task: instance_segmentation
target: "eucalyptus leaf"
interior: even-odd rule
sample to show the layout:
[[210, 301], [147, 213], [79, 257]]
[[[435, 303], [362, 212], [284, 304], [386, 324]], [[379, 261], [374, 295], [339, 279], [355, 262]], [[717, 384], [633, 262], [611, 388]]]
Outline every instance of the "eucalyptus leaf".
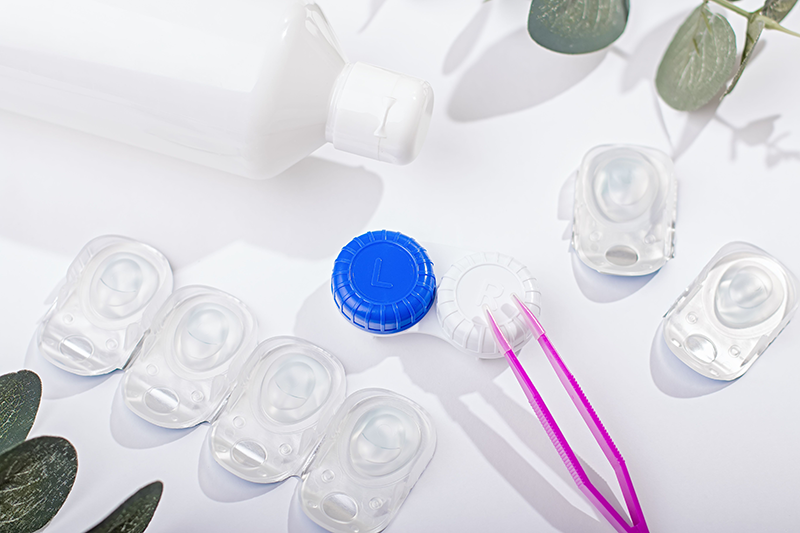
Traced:
[[41, 382], [38, 375], [30, 371], [25, 370], [0, 376], [0, 454], [22, 442], [26, 439], [34, 422], [41, 398]]
[[712, 13], [705, 3], [691, 13], [679, 29], [666, 51], [659, 66], [656, 78], [656, 87], [662, 99], [673, 108], [684, 111], [694, 111], [712, 99], [725, 85], [735, 62], [736, 48], [734, 32], [727, 20], [723, 16]]
[[0, 455], [0, 531], [7, 533], [27, 533], [36, 531], [48, 524], [64, 503], [73, 485], [77, 470], [77, 457], [74, 447], [64, 438], [47, 436], [28, 440]]
[[761, 7], [760, 13], [778, 22], [781, 22], [796, 4], [798, 0], [767, 0], [762, 8]]
[[142, 488], [124, 502], [100, 523], [86, 533], [141, 533], [147, 528], [154, 514], [161, 497], [163, 489], [163, 485], [159, 480]]
[[756, 16], [759, 13], [777, 22], [782, 21], [789, 12], [794, 7], [798, 0], [767, 0], [764, 5], [758, 12], [753, 14], [749, 17], [745, 43], [739, 67], [734, 78], [723, 96], [729, 95], [738, 82], [744, 71], [748, 63], [752, 53], [765, 27], [765, 23], [763, 19]]
[[532, 39], [542, 46], [557, 52], [569, 54], [579, 54], [593, 52], [609, 46], [621, 35], [625, 28], [629, 13], [629, 0], [532, 0], [528, 21], [528, 31]]
[[743, 73], [748, 63], [752, 53], [765, 27], [763, 20], [759, 19], [754, 16], [750, 16], [748, 22], [745, 43], [739, 67], [732, 81], [723, 96], [727, 96], [735, 87]]

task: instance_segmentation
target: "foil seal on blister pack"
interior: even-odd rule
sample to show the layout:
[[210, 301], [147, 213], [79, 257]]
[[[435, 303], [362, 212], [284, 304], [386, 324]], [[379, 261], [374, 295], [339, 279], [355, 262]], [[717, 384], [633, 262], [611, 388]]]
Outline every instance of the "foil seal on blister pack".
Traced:
[[796, 278], [785, 266], [761, 249], [746, 243], [736, 242], [725, 245], [709, 262], [690, 286], [683, 292], [664, 317], [664, 338], [671, 351], [692, 369], [709, 378], [721, 380], [733, 380], [745, 373], [794, 316], [798, 306]]
[[623, 276], [636, 276], [654, 273], [674, 256], [674, 230], [676, 215], [677, 187], [672, 160], [665, 154], [652, 148], [624, 145], [611, 145], [595, 147], [584, 158], [576, 176], [572, 245], [581, 261], [591, 268], [601, 273]]

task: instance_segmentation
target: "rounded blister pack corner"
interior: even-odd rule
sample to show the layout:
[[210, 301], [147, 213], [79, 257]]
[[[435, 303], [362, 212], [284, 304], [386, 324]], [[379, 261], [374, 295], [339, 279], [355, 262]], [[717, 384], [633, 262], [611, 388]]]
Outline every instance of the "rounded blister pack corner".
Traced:
[[[483, 308], [488, 307], [514, 348], [520, 348], [530, 339], [531, 334], [511, 297], [515, 293], [537, 316], [541, 309], [541, 295], [535, 278], [523, 264], [509, 256], [497, 253], [472, 253], [440, 245], [428, 245], [431, 254], [412, 238], [397, 232], [373, 231], [355, 238], [343, 248], [334, 265], [331, 286], [335, 303], [344, 317], [362, 330], [382, 335], [406, 331], [424, 333], [442, 338], [461, 351], [483, 358], [503, 357], [485, 319]], [[436, 318], [427, 312], [436, 306]]]
[[572, 246], [583, 263], [601, 273], [622, 276], [640, 276], [654, 273], [674, 256], [674, 242], [677, 196], [677, 183], [672, 159], [661, 151], [647, 147], [631, 145], [606, 145], [593, 148], [585, 156], [577, 172], [575, 189]]
[[748, 243], [732, 242], [722, 247], [703, 269], [699, 275], [679, 297], [665, 315], [663, 321], [663, 334], [666, 344], [677, 357], [695, 371], [708, 378], [727, 381], [734, 380], [746, 372], [789, 322], [798, 309], [797, 279], [783, 264], [763, 250]]
[[398, 394], [383, 389], [365, 389], [348, 396], [330, 424], [327, 434], [298, 489], [302, 509], [314, 522], [334, 533], [373, 533], [383, 530], [394, 517], [433, 456], [436, 445], [436, 433], [428, 415], [419, 405]]
[[173, 275], [169, 263], [162, 253], [148, 245], [125, 237], [109, 235], [95, 238], [85, 245], [71, 264], [66, 275], [49, 300], [50, 307], [37, 330], [37, 344], [42, 355], [57, 367], [74, 374], [85, 376], [102, 375], [124, 367], [144, 333], [141, 322], [148, 306], [161, 306], [173, 289]]
[[149, 308], [146, 317], [150, 327], [142, 342], [141, 348], [126, 369], [121, 383], [123, 398], [127, 406], [140, 417], [158, 426], [169, 428], [186, 428], [213, 419], [234, 387], [242, 367], [257, 343], [257, 321], [251, 311], [237, 298], [217, 289], [203, 286], [188, 286], [176, 290], [159, 309]]
[[214, 459], [227, 470], [248, 481], [259, 483], [274, 483], [295, 475], [300, 475], [310, 456], [322, 438], [330, 420], [345, 398], [346, 380], [344, 368], [338, 359], [320, 347], [299, 338], [285, 336], [270, 339], [258, 345], [243, 368], [236, 387], [219, 415], [212, 423], [209, 442]]

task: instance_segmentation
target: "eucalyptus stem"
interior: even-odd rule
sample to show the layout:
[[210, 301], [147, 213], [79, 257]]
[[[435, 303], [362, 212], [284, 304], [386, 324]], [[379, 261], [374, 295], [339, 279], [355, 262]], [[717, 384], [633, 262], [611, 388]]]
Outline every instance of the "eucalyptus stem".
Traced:
[[800, 34], [799, 34], [784, 27], [777, 22], [770, 18], [763, 15], [757, 15], [757, 17], [763, 21], [766, 28], [779, 31], [796, 37], [800, 37]]
[[738, 14], [748, 18], [750, 17], [751, 13], [736, 5], [732, 3], [727, 0], [709, 0], [728, 9], [733, 11]]

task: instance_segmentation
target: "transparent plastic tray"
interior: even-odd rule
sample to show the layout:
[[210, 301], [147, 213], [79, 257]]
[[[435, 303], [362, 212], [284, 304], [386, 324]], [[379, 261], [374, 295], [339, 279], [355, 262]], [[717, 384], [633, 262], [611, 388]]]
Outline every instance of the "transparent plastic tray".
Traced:
[[672, 352], [692, 369], [709, 378], [720, 380], [733, 380], [744, 374], [791, 320], [798, 308], [797, 281], [793, 274], [776, 259], [759, 248], [747, 243], [735, 242], [726, 245], [716, 254], [670, 308], [663, 319], [665, 341]]
[[575, 192], [572, 244], [582, 262], [598, 272], [623, 276], [638, 276], [654, 273], [674, 256], [674, 232], [676, 216], [677, 187], [672, 160], [665, 154], [655, 149], [629, 145], [607, 145], [594, 148], [586, 154], [577, 173]]

